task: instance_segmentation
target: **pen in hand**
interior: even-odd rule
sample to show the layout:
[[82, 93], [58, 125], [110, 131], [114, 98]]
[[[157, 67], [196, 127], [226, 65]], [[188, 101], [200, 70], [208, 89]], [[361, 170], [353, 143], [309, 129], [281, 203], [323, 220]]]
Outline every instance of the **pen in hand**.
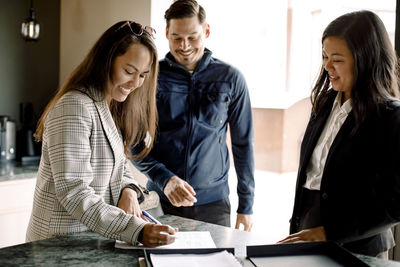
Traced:
[[147, 220], [152, 223], [157, 224], [162, 224], [147, 212], [143, 210], [142, 213], [142, 214], [146, 219]]

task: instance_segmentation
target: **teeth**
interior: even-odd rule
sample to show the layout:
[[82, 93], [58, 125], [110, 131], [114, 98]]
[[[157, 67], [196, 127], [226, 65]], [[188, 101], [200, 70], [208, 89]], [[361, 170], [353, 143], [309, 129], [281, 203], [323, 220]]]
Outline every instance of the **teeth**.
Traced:
[[131, 89], [127, 89], [121, 86], [119, 86], [119, 87], [123, 92], [128, 93], [132, 90]]
[[182, 51], [181, 54], [185, 56], [187, 56], [191, 54], [193, 52], [189, 51]]

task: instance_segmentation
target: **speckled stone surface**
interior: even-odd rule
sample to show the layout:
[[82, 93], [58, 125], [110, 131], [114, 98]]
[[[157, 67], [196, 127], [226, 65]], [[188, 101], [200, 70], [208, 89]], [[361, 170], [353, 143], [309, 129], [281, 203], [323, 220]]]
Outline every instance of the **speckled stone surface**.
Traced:
[[370, 266], [389, 267], [400, 267], [400, 263], [396, 261], [392, 261], [382, 260], [372, 257], [370, 257], [362, 255], [355, 255], [365, 263]]
[[[19, 245], [0, 249], [0, 266], [94, 266], [98, 267], [107, 266], [139, 266], [138, 258], [144, 255], [142, 250], [132, 250], [116, 249], [114, 240], [105, 238], [96, 233], [90, 232], [83, 232]], [[256, 245], [263, 244], [261, 239], [254, 234], [216, 225], [201, 222], [168, 215], [165, 215], [158, 218], [161, 222], [178, 228], [182, 231], [210, 231], [212, 237], [217, 247], [221, 248], [230, 247], [234, 247], [238, 245]], [[384, 266], [391, 267], [400, 266], [400, 264], [392, 261], [386, 261], [359, 255], [355, 255], [371, 266]]]
[[11, 161], [8, 161], [4, 162], [0, 162], [0, 182], [14, 180], [23, 179], [27, 179], [36, 178], [37, 173], [38, 169], [38, 164], [31, 164], [23, 165], [17, 162]]

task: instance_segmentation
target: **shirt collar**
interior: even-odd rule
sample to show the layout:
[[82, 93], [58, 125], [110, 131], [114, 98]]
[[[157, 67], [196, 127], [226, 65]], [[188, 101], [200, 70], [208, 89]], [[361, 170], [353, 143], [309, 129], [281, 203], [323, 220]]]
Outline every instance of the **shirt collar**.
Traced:
[[[204, 53], [202, 57], [198, 63], [194, 71], [192, 71], [192, 73], [201, 71], [207, 67], [212, 59], [212, 51], [206, 48], [204, 49]], [[168, 52], [165, 57], [166, 61], [171, 65], [173, 62], [177, 66], [186, 70], [184, 67], [177, 62], [171, 52]]]
[[332, 109], [333, 110], [337, 108], [341, 111], [340, 112], [348, 114], [352, 109], [352, 102], [350, 97], [348, 100], [346, 100], [341, 106], [340, 103], [342, 96], [343, 93], [339, 91], [335, 99]]

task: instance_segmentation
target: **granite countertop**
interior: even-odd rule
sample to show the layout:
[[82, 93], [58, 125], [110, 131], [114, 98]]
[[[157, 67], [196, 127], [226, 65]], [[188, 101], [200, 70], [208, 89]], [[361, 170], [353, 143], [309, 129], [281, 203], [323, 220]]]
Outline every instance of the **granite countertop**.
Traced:
[[[15, 246], [0, 249], [0, 266], [94, 266], [98, 267], [105, 266], [139, 266], [139, 258], [144, 257], [143, 250], [127, 250], [115, 248], [115, 241], [101, 236], [93, 232], [83, 232], [74, 234], [47, 239]], [[178, 228], [183, 231], [210, 231], [212, 237], [217, 247], [222, 248], [234, 247], [239, 244], [242, 245], [258, 245], [263, 244], [262, 238], [255, 234], [216, 225], [169, 215], [164, 215], [158, 218], [161, 222]], [[370, 257], [359, 255], [355, 255], [370, 266], [384, 266], [391, 267], [400, 266], [400, 264], [393, 261], [386, 261]]]
[[37, 174], [38, 168], [38, 163], [26, 164], [22, 164], [18, 162], [12, 161], [3, 161], [5, 162], [0, 162], [0, 182], [12, 180], [22, 179], [26, 179], [35, 178]]

